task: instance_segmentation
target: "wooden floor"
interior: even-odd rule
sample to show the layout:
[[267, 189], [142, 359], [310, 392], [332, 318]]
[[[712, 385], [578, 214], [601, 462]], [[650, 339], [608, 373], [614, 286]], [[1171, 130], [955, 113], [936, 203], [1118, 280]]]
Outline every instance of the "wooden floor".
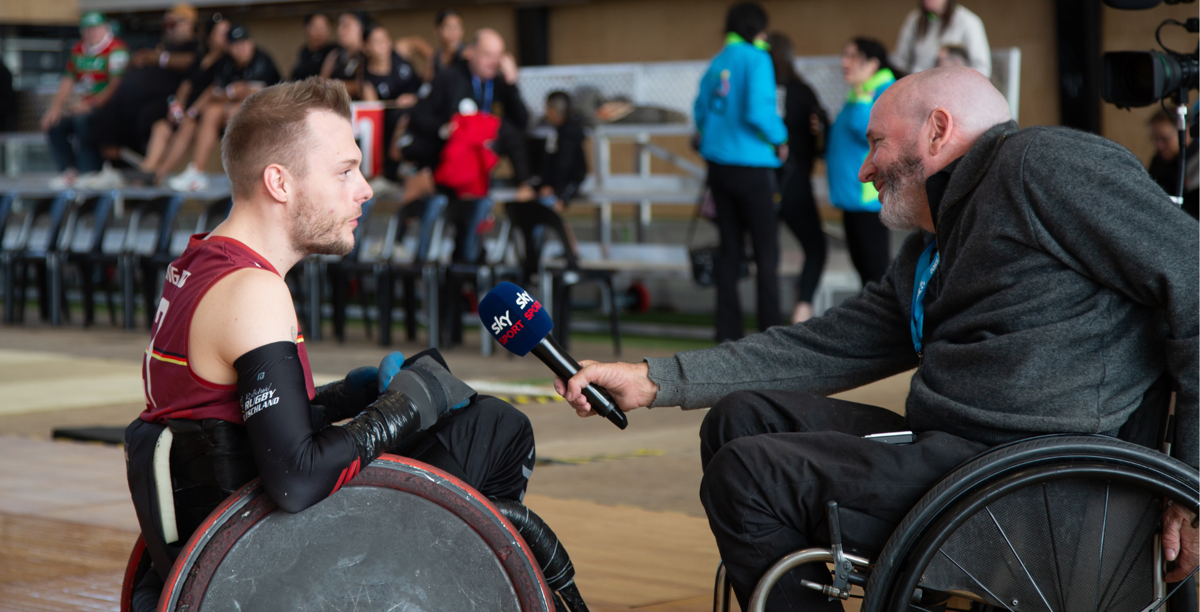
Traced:
[[[146, 339], [137, 334], [0, 328], [0, 429], [0, 612], [91, 610], [116, 610], [124, 566], [138, 529], [126, 486], [123, 453], [119, 447], [49, 440], [51, 427], [126, 424], [141, 410], [140, 357]], [[700, 477], [697, 431], [703, 411], [655, 410], [630, 413], [631, 427], [623, 433], [599, 419], [579, 420], [562, 402], [518, 406], [532, 419], [540, 458], [525, 501], [554, 528], [576, 565], [579, 589], [593, 611], [701, 612], [710, 610], [714, 575], [719, 557], [697, 496]], [[541, 363], [501, 358], [482, 360], [468, 351], [446, 355], [453, 369], [461, 378], [546, 382]], [[328, 372], [344, 371], [381, 356], [379, 347], [316, 343], [309, 349], [315, 370]], [[842, 396], [899, 410], [908, 384], [906, 375]], [[580, 347], [581, 358], [607, 358]]]

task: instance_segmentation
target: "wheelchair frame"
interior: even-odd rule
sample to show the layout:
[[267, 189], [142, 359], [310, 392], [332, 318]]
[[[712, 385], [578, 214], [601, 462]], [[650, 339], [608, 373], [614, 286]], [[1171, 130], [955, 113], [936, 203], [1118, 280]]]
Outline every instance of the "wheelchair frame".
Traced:
[[[947, 475], [924, 496], [899, 525], [880, 553], [873, 559], [841, 552], [835, 509], [830, 519], [832, 548], [808, 548], [784, 556], [766, 572], [752, 593], [747, 612], [760, 612], [765, 609], [768, 595], [777, 582], [792, 569], [808, 563], [832, 563], [846, 572], [837, 572], [834, 585], [820, 585], [803, 580], [805, 586], [839, 599], [848, 599], [850, 584], [864, 588], [861, 612], [901, 612], [909, 609], [912, 594], [920, 589], [920, 579], [930, 560], [956, 528], [988, 504], [1031, 485], [1054, 480], [1093, 478], [1132, 484], [1179, 503], [1185, 503], [1195, 513], [1200, 507], [1200, 476], [1189, 467], [1163, 453], [1117, 439], [1098, 435], [1049, 435], [1002, 445], [975, 457]], [[1166, 593], [1162, 579], [1161, 543], [1156, 535], [1153, 552], [1158, 557], [1153, 568], [1155, 599], [1140, 612], [1152, 612], [1163, 607], [1172, 593]], [[723, 566], [718, 569], [714, 595], [714, 612], [727, 612], [731, 587]], [[1018, 554], [1017, 560], [1040, 596], [1041, 591]]]

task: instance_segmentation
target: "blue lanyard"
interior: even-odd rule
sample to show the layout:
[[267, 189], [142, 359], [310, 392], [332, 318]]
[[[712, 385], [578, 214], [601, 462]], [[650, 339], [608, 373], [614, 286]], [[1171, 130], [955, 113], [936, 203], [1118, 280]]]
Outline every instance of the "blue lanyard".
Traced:
[[928, 284], [938, 267], [941, 258], [936, 248], [936, 241], [929, 244], [919, 258], [916, 269], [912, 302], [912, 317], [910, 323], [910, 329], [915, 350], [919, 355], [922, 351], [923, 345], [922, 341], [923, 331], [924, 309], [923, 300], [927, 290]]
[[472, 76], [472, 84], [475, 91], [475, 102], [480, 103], [479, 112], [487, 113], [491, 113], [494, 80], [488, 80], [484, 86], [478, 77]]

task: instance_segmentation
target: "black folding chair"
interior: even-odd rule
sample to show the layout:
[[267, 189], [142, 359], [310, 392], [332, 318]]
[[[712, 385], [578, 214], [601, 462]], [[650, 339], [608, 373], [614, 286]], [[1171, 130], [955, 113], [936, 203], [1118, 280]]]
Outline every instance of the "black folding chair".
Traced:
[[26, 289], [29, 273], [32, 269], [38, 289], [40, 318], [44, 321], [50, 320], [52, 314], [49, 277], [47, 270], [47, 261], [56, 248], [67, 210], [76, 196], [75, 192], [67, 191], [47, 198], [23, 200], [22, 204], [28, 208], [20, 232], [12, 246], [0, 255], [0, 268], [4, 270], [5, 284], [5, 305], [4, 322], [10, 324], [23, 321]]
[[123, 327], [130, 330], [135, 327], [136, 272], [141, 269], [143, 279], [141, 295], [144, 310], [147, 314], [147, 327], [152, 326], [152, 318], [156, 308], [154, 301], [157, 297], [157, 279], [176, 256], [171, 250], [175, 223], [184, 201], [183, 195], [173, 195], [144, 200], [126, 200], [126, 208], [131, 210], [119, 264], [120, 283], [123, 297]]
[[[52, 297], [59, 296], [51, 306], [51, 321], [56, 324], [70, 319], [64, 289], [69, 270], [73, 268], [79, 278], [84, 314], [84, 327], [90, 327], [94, 321], [94, 292], [98, 283], [105, 292], [111, 323], [116, 326], [116, 317], [113, 299], [113, 289], [109, 273], [111, 268], [115, 272], [119, 260], [121, 243], [106, 248], [106, 237], [110, 230], [110, 222], [118, 194], [112, 192], [91, 197], [70, 209], [60, 239], [58, 248], [50, 255], [47, 264]], [[56, 311], [61, 305], [61, 317]]]

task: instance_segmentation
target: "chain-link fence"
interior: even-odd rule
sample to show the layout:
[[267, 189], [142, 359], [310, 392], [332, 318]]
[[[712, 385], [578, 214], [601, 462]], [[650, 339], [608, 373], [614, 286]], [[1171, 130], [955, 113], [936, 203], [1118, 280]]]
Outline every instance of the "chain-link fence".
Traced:
[[[681, 113], [690, 121], [699, 83], [708, 65], [707, 61], [681, 61], [675, 62], [632, 63], [531, 67], [521, 69], [519, 83], [523, 99], [534, 117], [543, 115], [546, 95], [559, 89], [575, 96], [586, 90], [592, 90], [604, 99], [623, 98], [637, 105], [660, 107]], [[800, 75], [810, 84], [824, 108], [834, 118], [841, 109], [848, 89], [843, 80], [840, 56], [810, 56], [797, 58], [795, 64]], [[991, 81], [1008, 99], [1014, 120], [1018, 113], [1021, 52], [1017, 47], [992, 50], [993, 70]]]

